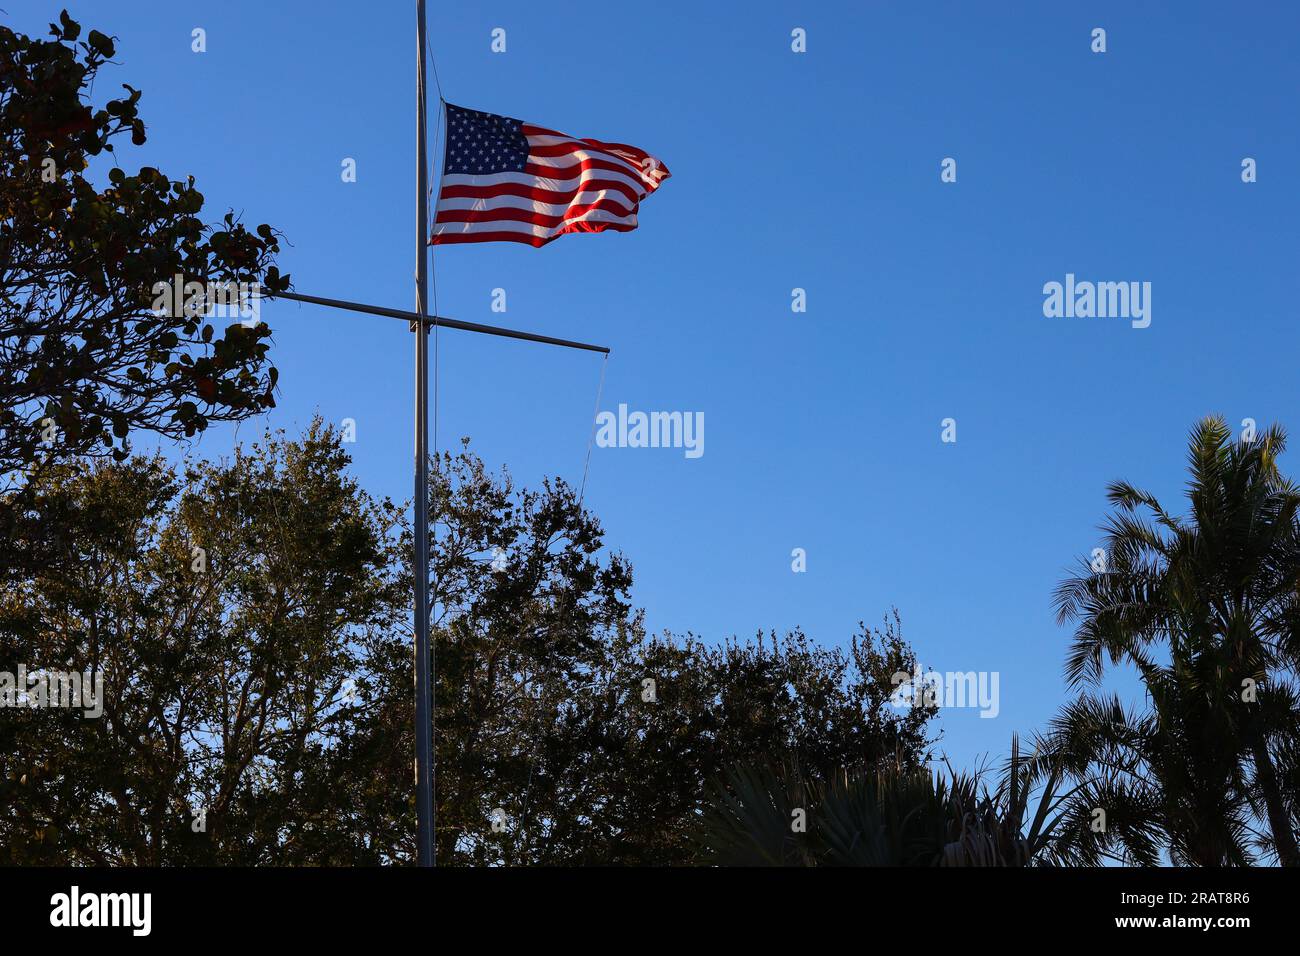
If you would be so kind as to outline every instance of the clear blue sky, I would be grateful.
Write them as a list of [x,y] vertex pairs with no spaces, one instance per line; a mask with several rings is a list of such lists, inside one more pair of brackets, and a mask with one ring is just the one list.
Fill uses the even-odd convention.
[[[430,41],[448,100],[586,136],[637,144],[665,160],[674,177],[643,204],[638,232],[566,237],[541,250],[501,243],[438,250],[438,303],[443,314],[605,343],[613,348],[602,408],[704,411],[706,454],[695,461],[674,450],[596,449],[586,498],[636,569],[635,595],[653,629],[692,630],[708,639],[800,625],[821,643],[844,643],[859,620],[875,623],[894,605],[923,661],[942,670],[1000,671],[1001,716],[954,710],[941,719],[954,763],[1005,752],[1011,732],[1039,729],[1065,696],[1061,665],[1068,634],[1053,623],[1049,597],[1065,568],[1096,545],[1106,482],[1123,476],[1172,500],[1182,492],[1185,432],[1204,413],[1300,425],[1295,353],[1299,147],[1296,118],[1296,5],[963,3],[609,4],[567,12],[536,3],[430,3]],[[291,244],[281,259],[299,291],[409,308],[413,297],[414,2],[103,3],[69,2],[76,19],[119,37],[117,62],[100,81],[139,86],[150,142],[128,160],[196,177],[214,217],[229,206],[282,229]],[[441,334],[440,440],[468,434],[483,457],[530,485],[551,474],[581,478],[600,357],[452,332]],[[315,414],[357,420],[356,471],[369,490],[403,499],[410,493],[412,340],[403,324],[278,303],[268,307],[283,395],[269,422],[295,430]],[[1044,318],[1042,285],[1070,272],[1082,279],[1152,282],[1152,327],[1135,331],[1124,320]],[[3,0],[17,26],[41,33],[60,5]],[[197,447],[205,455],[228,449],[234,429],[218,429]],[[958,443],[940,443],[942,418],[958,420]],[[791,288],[807,289],[808,313],[791,313]],[[792,28],[807,29],[808,53],[790,52]],[[1092,28],[1106,28],[1108,53],[1090,52]],[[939,182],[944,157],[958,160],[958,182]],[[509,312],[489,311],[494,287],[507,289]],[[1258,183],[1240,182],[1245,156],[1258,160]],[[807,549],[808,573],[790,571],[793,547]],[[207,30],[207,53],[190,52],[192,28]],[[490,52],[492,28],[507,30],[507,53]],[[340,181],[343,158],[356,158],[359,182]]]

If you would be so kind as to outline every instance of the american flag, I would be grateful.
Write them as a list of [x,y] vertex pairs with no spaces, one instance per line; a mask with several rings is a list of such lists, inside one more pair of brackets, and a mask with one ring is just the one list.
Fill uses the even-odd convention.
[[431,240],[432,244],[495,241],[516,241],[539,247],[564,234],[577,232],[628,231],[636,228],[639,203],[671,175],[663,163],[636,147],[575,137],[510,118],[447,104],[447,137],[442,182]]

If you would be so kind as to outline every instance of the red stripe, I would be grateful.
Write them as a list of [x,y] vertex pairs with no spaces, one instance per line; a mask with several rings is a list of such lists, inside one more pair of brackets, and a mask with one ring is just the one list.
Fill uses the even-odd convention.
[[532,135],[561,137],[602,151],[619,150],[631,153],[642,158],[648,158],[649,154],[640,148],[625,144],[601,141],[593,138],[578,138],[565,133],[525,123],[520,126],[525,137]]
[[596,148],[589,144],[579,141],[548,144],[529,143],[529,154],[535,156],[554,157],[567,156],[578,152],[595,153],[608,157],[612,160],[634,168],[628,161],[607,151]]
[[640,151],[632,151],[635,158],[629,159],[603,147],[590,140],[579,140],[570,138],[567,142],[548,144],[540,144],[530,140],[529,145],[530,155],[551,158],[563,157],[580,152],[596,154],[620,165],[638,175],[649,155]]
[[521,131],[525,136],[534,135],[555,136],[573,139],[569,134],[527,123],[521,124]]
[[[554,157],[571,154],[580,151],[590,153],[594,152],[632,171],[639,176],[645,176],[646,161],[653,160],[655,169],[664,172],[663,179],[670,178],[671,174],[666,165],[643,150],[625,144],[607,143],[598,140],[569,138],[568,143],[540,145],[530,142],[530,154],[539,156]],[[630,158],[620,154],[620,151],[631,154]]]
[[574,233],[596,233],[608,230],[623,232],[630,232],[637,228],[637,224],[591,221],[578,221],[570,223],[563,228],[558,235]]
[[607,142],[594,139],[585,140],[598,148],[608,152],[626,152],[638,157],[642,160],[650,158],[650,154],[640,148],[626,144],[611,142]]
[[484,210],[448,209],[439,211],[434,224],[448,222],[477,222],[510,221],[552,227],[594,210],[607,211],[620,216],[635,215],[637,208],[626,209],[611,201],[603,200],[594,203],[572,206],[561,215],[548,215],[511,207]]
[[[667,167],[657,160],[652,171],[664,174],[657,180],[651,177],[644,167],[612,154],[602,151],[598,154],[609,159],[588,159],[580,161],[580,166],[590,162],[603,164],[595,167],[623,173],[642,183],[652,192],[660,183],[672,176]],[[556,158],[575,154],[577,150],[561,146],[542,146],[530,145],[530,157]],[[547,168],[530,163],[525,167],[528,172]],[[645,154],[641,154],[647,159],[652,158]],[[556,169],[573,167],[553,167]]]
[[615,190],[626,196],[634,204],[642,198],[624,183],[610,180],[582,179],[574,189],[563,191],[547,190],[516,183],[502,183],[486,186],[456,185],[444,185],[439,193],[440,198],[467,198],[476,199],[503,196],[516,196],[550,204],[569,205],[578,193],[590,191]]
[[637,227],[628,224],[579,222],[571,224],[554,236],[538,237],[523,233],[497,231],[458,233],[449,233],[433,236],[429,244],[433,245],[501,241],[508,241],[524,243],[538,248],[565,234],[581,232],[595,233],[608,230],[622,232],[631,231]]
[[639,174],[630,172],[626,164],[597,159],[585,159],[571,165],[560,167],[553,167],[532,163],[527,163],[524,170],[527,174],[556,179],[568,179],[581,172],[597,170],[621,173],[645,185],[645,181]]
[[433,235],[429,244],[434,245],[501,241],[508,241],[525,243],[538,248],[554,237],[540,238],[524,233],[496,231],[484,231],[486,232],[452,233]]

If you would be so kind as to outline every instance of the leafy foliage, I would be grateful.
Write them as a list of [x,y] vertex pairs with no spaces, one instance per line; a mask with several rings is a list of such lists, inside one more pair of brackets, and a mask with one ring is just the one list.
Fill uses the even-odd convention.
[[[1022,866],[1080,860],[1073,846],[1082,832],[1067,806],[1075,791],[1061,791],[1061,773],[1036,754],[1026,760],[1020,757],[1017,740],[1013,738],[1011,758],[994,790],[987,789],[983,772],[934,774],[929,769],[891,760],[839,771],[827,778],[808,777],[792,760],[778,768],[767,764],[733,766],[713,788],[711,803],[701,817],[696,837],[702,862],[729,866]],[[1030,817],[1031,780],[1035,773],[1045,774]]]
[[[273,406],[277,372],[268,362],[269,328],[237,321],[222,331],[204,319],[204,300],[195,300],[193,309],[156,310],[155,283],[259,283],[269,295],[289,285],[273,263],[280,241],[267,224],[249,231],[228,212],[218,227],[201,221],[204,199],[191,178],[174,181],[150,166],[131,174],[118,165],[116,148],[127,135],[135,146],[146,141],[146,128],[138,110],[142,92],[124,85],[127,94],[95,108],[88,98],[102,67],[115,55],[115,40],[93,29],[87,35],[64,11],[47,40],[33,39],[0,25],[0,474],[12,487],[19,472],[67,456],[108,454],[124,460],[131,432],[142,429],[173,437],[193,436],[212,421],[239,420]],[[102,187],[91,181],[91,162],[111,158]]]
[[1119,702],[1086,693],[1063,710],[1046,742],[1078,773],[1086,767],[1100,776],[1099,790],[1088,797],[1111,814],[1110,849],[1126,862],[1153,863],[1163,845],[1175,862],[1208,865],[1244,864],[1271,854],[1287,865],[1300,865],[1295,836],[1300,823],[1294,764],[1298,712],[1292,683],[1300,653],[1300,490],[1278,471],[1277,458],[1285,448],[1285,432],[1275,425],[1249,441],[1235,440],[1222,418],[1207,418],[1194,427],[1189,444],[1188,516],[1174,516],[1152,495],[1121,481],[1110,486],[1109,499],[1118,510],[1105,524],[1107,567],[1098,573],[1087,564],[1059,586],[1056,601],[1061,620],[1078,622],[1065,670],[1071,682],[1088,688],[1101,682],[1105,661],[1133,666],[1148,690],[1149,713],[1127,713]]
[[[103,671],[104,716],[93,720],[63,709],[9,709],[0,723],[0,841],[11,860],[89,864],[284,863],[308,854],[319,862],[368,859],[349,839],[346,857],[335,856],[352,822],[334,815],[322,784],[335,749],[365,708],[343,704],[351,677],[364,695],[372,657],[389,653],[401,595],[388,569],[396,556],[383,531],[394,523],[391,510],[366,498],[340,471],[346,458],[328,433],[316,428],[300,444],[273,442],[224,464],[199,464],[182,476],[156,459],[132,459],[120,465],[71,462],[43,475],[35,499],[47,529],[56,528],[61,559],[0,592],[0,668],[39,667]],[[400,810],[404,795],[397,789],[388,798]],[[207,832],[192,829],[201,811]]]
[[[65,463],[32,479],[30,527],[46,559],[0,586],[0,667],[102,668],[107,689],[104,716],[93,720],[68,710],[6,710],[0,732],[0,860],[94,864],[375,864],[409,860],[414,855],[409,537],[401,509],[369,497],[346,475],[347,457],[335,433],[318,423],[297,442],[275,437],[226,461],[194,465],[181,475],[157,459]],[[437,828],[440,862],[465,864],[687,863],[707,781],[730,762],[788,750],[810,765],[836,766],[895,755],[910,766],[920,762],[931,711],[897,714],[888,706],[890,675],[915,663],[894,625],[858,635],[848,652],[821,649],[797,633],[711,647],[694,638],[648,637],[628,599],[632,571],[620,555],[605,552],[601,528],[562,481],[521,491],[465,450],[441,459],[434,495],[438,505],[436,658]],[[195,571],[195,547],[204,548],[206,568]]]

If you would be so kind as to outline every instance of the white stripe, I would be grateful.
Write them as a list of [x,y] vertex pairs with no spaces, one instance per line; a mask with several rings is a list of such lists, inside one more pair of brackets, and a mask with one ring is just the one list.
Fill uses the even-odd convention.
[[571,204],[550,204],[515,196],[502,196],[478,198],[443,198],[438,201],[437,210],[440,214],[444,210],[474,210],[479,211],[506,208],[520,209],[544,215],[563,215],[571,206],[588,204],[608,200],[628,209],[629,213],[635,213],[637,204],[630,202],[623,193],[611,190],[579,192]]
[[577,144],[572,152],[559,157],[541,157],[530,155],[529,161],[540,165],[557,166],[567,165],[577,160],[586,159],[599,159],[616,163],[623,166],[653,189],[663,177],[662,164],[656,159],[646,154],[646,160],[652,161],[647,169],[646,162],[603,149],[585,144],[579,144],[574,138],[537,135],[527,137],[530,146],[540,146],[570,144]]
[[468,234],[478,232],[515,232],[530,235],[539,238],[546,238],[558,235],[571,223],[584,221],[636,225],[637,219],[635,214],[622,217],[599,210],[595,210],[552,227],[510,221],[468,222],[437,223],[433,231],[433,236],[449,234]]
[[527,187],[565,193],[580,188],[585,181],[600,180],[625,184],[640,199],[646,198],[648,193],[644,184],[620,173],[600,170],[589,170],[567,179],[556,179],[530,175],[526,173],[508,172],[485,175],[447,174],[442,177],[441,186],[482,188],[505,184],[515,184]]
[[631,171],[640,172],[640,158],[625,156],[607,149],[582,142],[576,138],[545,135],[531,135],[526,137],[530,147],[561,146],[569,147],[573,152],[569,155],[584,155],[594,158],[599,158],[627,165]]
[[[655,169],[658,179],[643,171],[636,171],[626,162],[616,162],[615,165],[625,167],[626,172],[617,172],[610,170],[589,170],[586,175],[600,175],[611,177],[634,176],[639,188],[654,190],[664,175],[660,169]],[[540,157],[530,155],[528,162],[540,166],[555,168],[564,168],[586,160],[596,159],[610,161],[606,154],[584,152],[580,151],[561,157]]]

